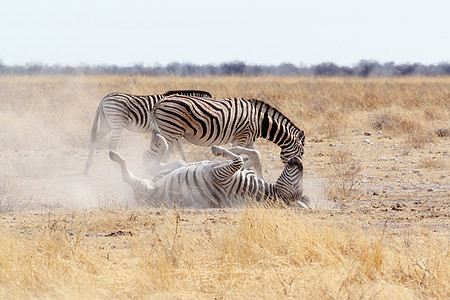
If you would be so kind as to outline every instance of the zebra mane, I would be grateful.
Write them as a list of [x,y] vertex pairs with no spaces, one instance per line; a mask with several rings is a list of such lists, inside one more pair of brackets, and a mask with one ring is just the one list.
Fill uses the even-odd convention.
[[178,95],[190,96],[199,97],[203,97],[212,98],[212,96],[209,92],[200,90],[170,90],[172,91],[168,91],[162,95],[165,95],[163,96]]
[[261,100],[255,99],[250,99],[251,103],[261,112],[268,116],[269,116],[274,119],[280,124],[282,124],[295,134],[302,132],[302,135],[304,135],[303,130],[299,129],[294,123],[281,112],[277,109],[269,104]]

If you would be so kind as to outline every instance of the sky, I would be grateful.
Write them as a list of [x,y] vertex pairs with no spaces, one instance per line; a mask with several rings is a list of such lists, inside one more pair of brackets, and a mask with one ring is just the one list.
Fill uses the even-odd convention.
[[117,0],[0,0],[0,63],[8,65],[21,65],[29,63],[40,63],[50,65],[109,65],[128,66],[141,63],[146,66],[165,65],[172,62],[200,64],[218,64],[233,61],[242,61],[247,64],[275,65],[285,63],[307,66],[327,62],[350,66],[357,64],[361,59],[374,60],[381,62],[437,64],[450,61],[450,0],[370,0],[307,0],[256,0],[192,0],[186,1],[164,0],[159,1]]

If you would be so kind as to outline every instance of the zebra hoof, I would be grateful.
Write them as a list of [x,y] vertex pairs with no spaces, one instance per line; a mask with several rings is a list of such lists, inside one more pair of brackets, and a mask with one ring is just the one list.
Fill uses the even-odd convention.
[[299,200],[295,201],[297,202],[297,206],[298,205],[302,208],[309,209],[309,208],[306,204]]
[[124,160],[118,152],[111,150],[110,149],[109,155],[110,159],[114,161],[119,163],[124,161]]
[[212,146],[211,148],[213,155],[218,156],[222,155],[222,148],[218,146]]

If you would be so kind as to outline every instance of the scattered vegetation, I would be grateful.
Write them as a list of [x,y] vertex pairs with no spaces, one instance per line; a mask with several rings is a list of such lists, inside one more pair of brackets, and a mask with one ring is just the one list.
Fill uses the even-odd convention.
[[[430,184],[444,180],[448,153],[443,150],[448,139],[450,113],[448,109],[449,77],[358,78],[354,77],[224,77],[70,76],[2,76],[0,81],[1,171],[10,175],[10,181],[2,179],[0,186],[0,298],[274,298],[349,298],[450,299],[447,223],[447,205],[437,203],[448,194],[444,187]],[[341,210],[314,211],[252,207],[243,209],[193,211],[137,209],[134,205],[124,204],[113,187],[120,185],[109,177],[111,169],[99,169],[100,178],[81,176],[87,152],[86,145],[95,111],[101,98],[113,91],[141,94],[161,93],[171,89],[206,89],[217,97],[243,97],[264,100],[275,106],[306,132],[307,148],[314,144],[314,152],[305,152],[305,171],[314,170],[318,176],[328,176],[330,184],[329,197],[341,205],[361,201],[355,194],[366,171],[375,184],[395,186],[419,178],[424,184],[414,193],[404,191],[415,197],[406,207],[393,202],[389,187],[371,191],[370,206],[353,211]],[[263,156],[271,173],[280,159],[269,144],[257,144],[257,148],[268,153]],[[17,205],[17,199],[30,199],[30,194],[35,195],[30,206],[39,208],[29,213]],[[80,210],[60,209],[50,203],[64,203],[68,194]],[[208,148],[187,154],[198,160],[211,158]],[[82,205],[86,191],[92,196],[93,210]],[[361,68],[360,75],[370,77],[377,73],[376,68]],[[345,140],[350,136],[358,141],[355,148],[349,150]],[[372,160],[361,162],[362,152],[372,154]],[[424,213],[414,219],[414,211],[424,206]],[[375,217],[360,212],[384,211]],[[438,220],[430,226],[421,217]],[[142,152],[138,149],[139,162],[133,168],[140,166]],[[109,180],[104,191],[97,187]],[[386,220],[396,225],[379,226]],[[395,220],[392,213],[405,213]],[[438,173],[435,178],[429,177],[430,172]],[[313,158],[320,158],[321,166]]]
[[420,160],[419,165],[421,168],[436,169],[441,169],[446,168],[446,163],[444,160],[440,159],[436,158],[438,157],[432,158],[425,157]]
[[6,178],[0,181],[0,212],[12,211],[15,207],[18,201],[14,194],[15,193],[13,184],[11,184],[10,178]]
[[359,159],[355,158],[349,151],[337,151],[332,154],[330,158],[330,165],[332,169],[328,174],[328,179],[330,187],[329,192],[330,199],[337,199],[342,200],[351,196],[357,189],[357,184],[361,179],[361,173],[363,170],[363,166]]

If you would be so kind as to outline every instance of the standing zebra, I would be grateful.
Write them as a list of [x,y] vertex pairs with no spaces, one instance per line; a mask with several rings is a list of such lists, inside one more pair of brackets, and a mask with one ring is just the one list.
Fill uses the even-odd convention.
[[[156,102],[164,97],[177,94],[184,95],[207,97],[212,97],[209,92],[197,90],[175,90],[161,94],[141,96],[117,92],[106,95],[100,102],[96,112],[92,127],[88,158],[85,165],[84,175],[87,175],[92,161],[94,151],[100,141],[110,132],[112,132],[109,143],[109,150],[116,150],[120,139],[120,136],[124,128],[134,132],[142,133],[146,133],[150,132],[150,113]],[[178,144],[179,149],[182,149],[180,144]]]
[[296,204],[306,208],[307,197],[303,196],[303,186],[302,182],[303,168],[302,162],[299,156],[291,157],[288,161],[282,173],[274,185],[256,176],[254,172],[243,167],[245,162],[242,157],[235,154],[245,154],[255,157],[260,157],[256,150],[237,147],[227,150],[221,147],[213,146],[212,151],[214,155],[228,158],[224,161],[214,162],[209,161],[187,164],[161,176],[157,175],[158,179],[152,183],[134,176],[127,167],[125,160],[116,151],[109,151],[110,158],[121,166],[123,180],[132,186],[136,201],[154,206],[204,208],[220,207],[237,205],[252,201],[287,205]]
[[[231,143],[235,146],[239,146],[254,149],[253,143],[260,137],[270,140],[281,148],[280,158],[285,165],[291,157],[297,156],[301,158],[304,152],[305,135],[303,130],[298,129],[291,121],[275,108],[261,101],[253,99],[231,98],[218,99],[176,95],[165,98],[155,104],[152,114],[152,129],[154,138],[156,133],[160,134],[166,139],[170,149],[183,137],[190,142],[199,146],[221,145]],[[262,166],[261,163],[254,165],[258,175],[262,179]],[[145,157],[154,157],[155,153],[150,149]],[[146,166],[150,163],[146,161]]]

